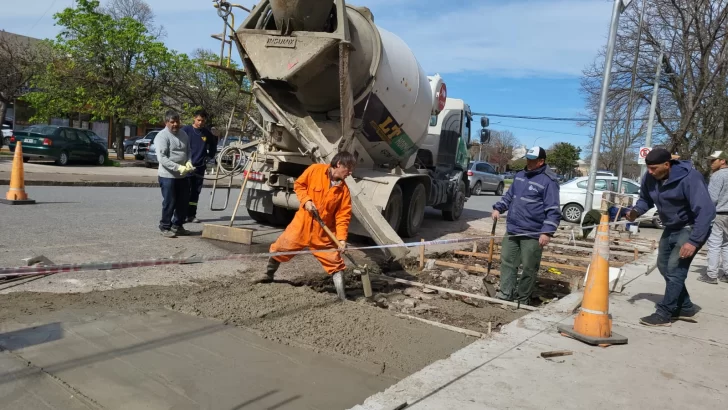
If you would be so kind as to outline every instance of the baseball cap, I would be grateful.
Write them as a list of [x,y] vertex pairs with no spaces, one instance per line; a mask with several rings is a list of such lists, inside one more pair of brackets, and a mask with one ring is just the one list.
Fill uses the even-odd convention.
[[526,152],[525,158],[531,160],[542,159],[546,159],[546,151],[542,148],[538,146],[534,146]]
[[722,159],[728,161],[728,152],[724,151],[714,151],[711,155],[706,158],[712,160],[718,159]]

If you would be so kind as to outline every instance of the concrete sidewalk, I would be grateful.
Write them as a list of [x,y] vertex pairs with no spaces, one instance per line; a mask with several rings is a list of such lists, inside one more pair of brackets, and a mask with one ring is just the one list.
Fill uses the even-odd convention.
[[[665,409],[680,408],[703,409],[725,409],[728,402],[728,324],[728,284],[711,285],[696,281],[698,272],[705,270],[706,260],[702,255],[696,258],[687,282],[693,301],[704,309],[698,317],[699,323],[675,322],[672,327],[650,328],[638,324],[639,318],[652,313],[664,290],[664,280],[656,269],[646,277],[647,265],[654,265],[655,255],[642,258],[636,265],[627,265],[627,286],[621,294],[611,294],[610,311],[613,317],[613,331],[629,338],[629,344],[607,348],[593,347],[559,335],[556,330],[557,323],[573,323],[574,315],[569,312],[582,298],[582,294],[574,294],[551,306],[505,326],[502,333],[492,339],[478,341],[459,351],[447,359],[436,362],[365,401],[357,410],[392,409],[407,402],[407,409],[602,409]],[[574,355],[548,359],[540,358],[540,352],[571,349]]]

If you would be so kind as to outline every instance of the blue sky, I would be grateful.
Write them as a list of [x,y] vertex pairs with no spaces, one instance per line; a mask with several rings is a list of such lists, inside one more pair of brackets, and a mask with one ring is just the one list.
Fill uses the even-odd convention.
[[[582,69],[592,61],[600,48],[606,43],[612,0],[352,0],[351,4],[370,7],[377,24],[403,38],[412,49],[427,74],[440,73],[447,83],[449,97],[465,99],[475,112],[541,116],[575,117],[584,111],[583,99],[579,91],[579,79]],[[198,48],[219,49],[219,43],[208,36],[222,31],[222,24],[210,0],[147,0],[167,32],[165,43],[171,48],[184,53]],[[27,3],[15,1],[4,5],[0,18],[0,29],[34,37],[54,37],[59,30],[54,25],[53,14],[76,3],[71,0],[34,0],[31,8]],[[593,130],[569,122],[535,121],[491,117],[491,128],[497,130],[511,130],[523,144],[547,146],[557,142],[569,142],[584,148],[593,134]],[[252,0],[239,0],[242,5],[254,4]],[[237,25],[245,17],[239,12]]]

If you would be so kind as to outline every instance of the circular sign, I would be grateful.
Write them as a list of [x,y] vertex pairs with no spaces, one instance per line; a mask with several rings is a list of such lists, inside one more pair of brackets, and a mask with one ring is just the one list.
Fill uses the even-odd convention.
[[443,82],[438,92],[437,99],[438,97],[438,111],[440,111],[444,110],[446,102],[447,96],[447,92],[445,83]]
[[640,150],[639,154],[641,158],[646,158],[646,156],[650,153],[651,149],[646,147],[645,147]]

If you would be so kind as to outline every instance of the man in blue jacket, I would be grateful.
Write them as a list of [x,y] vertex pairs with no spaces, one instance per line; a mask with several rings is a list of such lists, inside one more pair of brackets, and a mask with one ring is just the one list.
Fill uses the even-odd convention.
[[[527,167],[515,175],[514,180],[506,194],[493,207],[492,217],[495,223],[501,213],[508,212],[507,223],[507,233],[502,242],[500,289],[497,296],[501,299],[529,304],[540,266],[542,250],[549,242],[561,220],[558,177],[546,163],[546,153],[543,148],[533,147],[526,153]],[[523,272],[520,282],[517,278],[517,270],[522,263]]]
[[186,222],[198,223],[201,222],[197,218],[197,209],[199,197],[203,186],[205,172],[208,159],[215,157],[217,145],[217,138],[205,126],[208,116],[207,112],[203,110],[198,110],[193,113],[193,124],[181,128],[189,136],[190,152],[190,159],[194,167],[194,172],[190,172],[189,179],[190,190],[189,199],[189,203]]
[[690,161],[673,160],[670,152],[662,148],[655,148],[645,158],[648,172],[642,180],[639,200],[627,217],[631,222],[655,205],[665,229],[660,240],[657,263],[657,268],[666,281],[666,286],[663,300],[657,304],[656,313],[640,319],[640,323],[647,326],[670,326],[673,320],[693,321],[699,309],[690,299],[685,283],[691,263],[696,253],[706,242],[711,230],[711,224],[716,214],[716,208],[710,196],[703,177],[692,165]]

